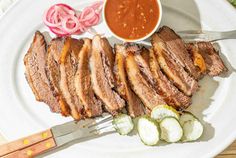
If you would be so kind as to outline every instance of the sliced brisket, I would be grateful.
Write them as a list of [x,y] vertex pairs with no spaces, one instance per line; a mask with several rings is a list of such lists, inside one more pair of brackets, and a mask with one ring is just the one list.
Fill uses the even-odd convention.
[[187,95],[190,96],[198,89],[198,85],[197,81],[192,78],[184,69],[184,68],[177,63],[176,62],[170,54],[169,52],[168,54],[168,49],[165,42],[156,34],[155,33],[152,37],[152,42],[154,53],[156,54],[158,63],[163,71],[167,76],[174,84],[176,86],[183,92]]
[[129,113],[130,116],[135,117],[139,116],[144,114],[144,107],[141,101],[137,95],[132,91],[130,86],[128,82],[127,75],[125,69],[125,60],[126,50],[124,45],[116,44],[115,47],[116,56],[115,59],[114,72],[116,84],[116,88],[118,92],[127,102],[127,109]]
[[139,66],[136,61],[135,59],[135,55],[134,54],[138,52],[133,52],[133,48],[131,49],[127,48],[127,52],[126,63],[125,63],[127,74],[129,81],[130,84],[133,90],[136,94],[141,99],[143,103],[147,108],[151,110],[155,107],[160,104],[166,104],[162,97],[158,95],[156,91],[153,87],[145,78],[139,68]]
[[60,112],[60,108],[59,103],[57,99],[53,94],[53,92],[50,88],[49,81],[47,77],[45,68],[46,66],[46,55],[47,57],[46,43],[43,35],[38,31],[35,34],[33,41],[27,53],[24,58],[24,62],[26,69],[26,70],[25,74],[28,82],[36,98],[36,100],[44,102],[50,106],[51,111],[56,112]]
[[154,78],[155,78],[157,82],[157,86],[159,93],[164,99],[167,103],[167,104],[172,106],[173,107],[178,110],[182,110],[187,108],[191,103],[191,101],[190,97],[187,96],[181,92],[173,85],[171,81],[169,81],[165,75],[162,72],[158,63],[155,55],[152,49],[151,49],[149,54],[150,56],[150,60],[149,58],[150,64],[150,68]]
[[106,77],[108,82],[112,89],[113,87],[114,89],[114,83],[115,83],[113,71],[114,63],[115,59],[115,55],[113,53],[112,47],[110,46],[109,41],[105,38],[101,38],[100,43],[96,44],[96,47],[101,50],[102,50],[101,54],[102,60],[104,66],[105,76]]
[[50,87],[53,92],[53,94],[57,99],[59,101],[61,112],[62,115],[67,116],[70,114],[70,109],[64,98],[60,89],[59,83],[60,79],[60,69],[59,64],[60,54],[62,50],[64,43],[64,39],[60,38],[55,38],[57,39],[53,39],[50,43],[47,51],[48,51],[46,68],[47,76],[49,80],[50,84]]
[[75,77],[75,85],[77,94],[80,99],[80,100],[84,107],[85,112],[87,117],[93,117],[98,116],[102,114],[102,102],[98,99],[96,97],[92,88],[90,72],[89,67],[89,61],[91,54],[91,52],[92,44],[90,39],[84,39],[84,43],[82,48],[78,56],[78,68]]
[[164,25],[157,33],[153,34],[151,40],[152,48],[149,50],[139,45],[133,43],[119,44],[115,44],[115,55],[107,39],[97,35],[91,40],[86,38],[80,40],[69,37],[59,38],[53,39],[48,46],[43,35],[38,31],[35,33],[33,41],[24,58],[25,69],[25,76],[35,96],[36,100],[48,104],[52,112],[60,113],[64,116],[72,116],[76,121],[88,117],[96,117],[102,114],[104,105],[105,110],[114,115],[118,114],[125,106],[130,116],[135,117],[151,113],[152,109],[161,104],[167,104],[178,110],[185,110],[191,103],[191,96],[196,92],[199,87],[197,81],[206,74],[213,76],[217,76],[228,70],[219,55],[210,42],[185,43],[173,30]]
[[112,66],[114,57],[112,57],[113,53],[111,47],[106,39],[102,38],[98,35],[95,35],[92,41],[92,50],[91,54],[90,63],[91,79],[93,88],[95,93],[103,102],[105,106],[106,110],[113,114],[116,114],[118,110],[122,109],[125,105],[125,101],[112,89],[114,86],[114,78],[112,70],[113,68]]
[[224,64],[221,58],[220,57],[218,52],[214,49],[213,45],[209,42],[199,42],[195,44],[188,44],[187,48],[188,47],[190,51],[190,53],[192,53],[194,49],[194,47],[197,47],[198,51],[201,55],[203,58],[205,62],[207,73],[208,74],[211,76],[217,76],[226,71],[227,71],[227,67]]
[[59,83],[61,91],[65,99],[71,110],[71,114],[74,119],[78,120],[82,118],[83,118],[83,107],[79,100],[79,99],[76,93],[76,89],[75,87],[74,80],[77,69],[78,62],[77,57],[83,45],[83,40],[78,40],[69,38],[68,36],[65,40],[64,46],[63,46],[60,58],[60,81]]
[[[190,98],[185,95],[181,92],[174,86],[171,83],[161,71],[159,66],[156,60],[156,58],[153,51],[149,52],[146,48],[142,48],[142,52],[141,54],[137,53],[135,55],[135,59],[138,65],[141,72],[145,78],[156,91],[164,100],[167,104],[172,106],[177,109],[182,110],[180,109],[185,109],[191,102]],[[143,54],[147,54],[150,55],[149,58]],[[145,59],[143,57],[144,55]]]
[[183,41],[173,30],[166,26],[163,26],[158,32],[159,37],[164,41],[169,51],[166,53],[170,53],[168,54],[173,57],[173,59],[185,69],[190,75],[196,79],[198,79],[201,77],[201,73],[199,71],[197,67],[195,67],[187,50]]

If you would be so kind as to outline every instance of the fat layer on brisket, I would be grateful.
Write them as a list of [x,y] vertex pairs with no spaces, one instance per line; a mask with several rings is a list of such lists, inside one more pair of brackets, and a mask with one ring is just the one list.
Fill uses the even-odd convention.
[[218,52],[214,49],[213,45],[209,42],[198,42],[194,44],[193,43],[187,44],[187,47],[190,53],[193,54],[195,49],[197,49],[199,54],[202,56],[205,62],[206,69],[206,73],[211,76],[217,76],[221,74],[222,73],[227,71],[227,67],[224,64]]
[[89,65],[89,61],[91,54],[92,47],[91,40],[89,39],[83,39],[84,43],[77,57],[78,59],[78,67],[75,76],[75,85],[77,94],[80,100],[84,107],[84,111],[87,117],[93,117],[98,116],[102,114],[102,102],[96,97],[92,88],[90,72]]

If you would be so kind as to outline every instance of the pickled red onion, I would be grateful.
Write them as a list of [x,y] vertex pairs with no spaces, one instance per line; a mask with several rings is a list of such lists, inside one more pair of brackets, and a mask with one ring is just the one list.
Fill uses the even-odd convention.
[[69,6],[65,4],[60,4],[62,3],[54,5],[48,9],[45,13],[43,17],[43,20],[46,26],[47,25],[49,27],[57,27],[61,25],[61,19],[63,19],[66,15],[71,14],[72,14],[73,11],[75,15],[75,12],[74,9]]
[[61,30],[63,29],[59,28],[50,28],[49,26],[50,31],[60,37],[69,35],[69,34]]
[[91,27],[98,24],[100,20],[101,16],[101,13],[103,5],[103,1],[99,1],[87,7],[81,12],[77,12],[71,7],[65,4],[56,4],[49,8],[45,13],[43,19],[45,25],[48,26],[51,31],[58,36],[64,36],[76,34],[81,34],[91,29],[89,28]]
[[96,14],[100,14],[102,10],[103,6],[104,1],[103,3],[103,1],[99,1],[90,6],[92,8],[95,10]]
[[[80,26],[80,24],[77,18],[77,17],[70,15],[66,16],[65,18],[63,18],[61,22],[62,22],[62,27],[64,31],[70,34],[72,34],[79,30]],[[73,21],[68,21],[71,20]],[[75,25],[72,25],[73,24]]]

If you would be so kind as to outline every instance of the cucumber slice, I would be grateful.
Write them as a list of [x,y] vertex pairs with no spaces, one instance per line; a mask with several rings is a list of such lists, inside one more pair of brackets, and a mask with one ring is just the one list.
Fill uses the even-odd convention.
[[185,112],[184,111],[180,117],[179,121],[182,127],[184,124],[185,123],[189,121],[193,121],[198,118],[191,113],[186,111]]
[[170,106],[166,105],[159,105],[157,106],[153,109],[151,113],[151,117],[159,122],[164,118],[167,117],[175,117],[178,121],[179,117],[179,114],[175,109]]
[[184,135],[183,136],[182,141],[186,142],[189,141],[194,141],[200,138],[203,133],[204,129],[202,124],[201,123],[197,118],[197,117],[192,114],[189,112],[184,112],[181,116],[180,118],[180,122],[182,126],[184,131]]
[[159,126],[155,120],[147,116],[143,116],[138,119],[137,127],[139,136],[143,143],[146,145],[152,146],[157,144],[160,139],[160,137]]
[[174,117],[168,117],[164,118],[160,123],[161,133],[161,139],[165,140],[167,142],[172,143],[177,142],[182,138],[183,134],[183,130],[180,124],[176,118]]
[[121,135],[126,135],[128,134],[133,130],[134,126],[132,119],[129,115],[124,114],[120,114],[116,116],[113,119],[112,123],[117,132]]

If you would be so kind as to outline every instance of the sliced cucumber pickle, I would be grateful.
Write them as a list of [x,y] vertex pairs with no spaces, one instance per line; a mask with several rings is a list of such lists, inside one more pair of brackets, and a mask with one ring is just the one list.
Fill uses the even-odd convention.
[[157,144],[160,139],[160,135],[159,126],[157,122],[153,119],[147,116],[143,116],[138,119],[137,127],[139,136],[143,143],[146,145],[152,146]]
[[167,142],[172,143],[178,142],[182,138],[183,134],[183,130],[178,120],[174,117],[165,117],[160,123],[161,135],[161,139]]
[[202,124],[198,119],[198,118],[191,113],[189,112],[184,112],[180,117],[180,123],[183,128],[184,134],[182,140],[183,141],[185,142],[198,140],[202,135],[204,130],[204,128]]
[[120,114],[116,116],[113,119],[112,123],[117,132],[121,135],[126,135],[130,133],[133,129],[134,128],[134,124],[131,117],[128,115],[124,114]]
[[153,109],[151,113],[151,117],[159,122],[164,118],[167,117],[174,117],[178,120],[180,116],[179,115],[178,111],[176,111],[173,107],[166,105],[159,105],[157,106]]

